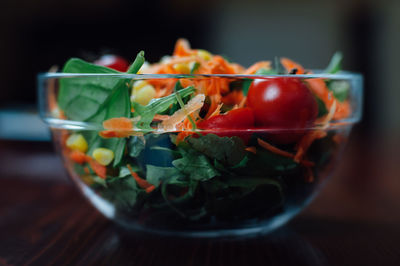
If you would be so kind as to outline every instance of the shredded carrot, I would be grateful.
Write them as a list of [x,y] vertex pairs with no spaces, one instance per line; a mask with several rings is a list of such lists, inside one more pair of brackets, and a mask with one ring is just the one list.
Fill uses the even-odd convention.
[[242,101],[239,103],[238,108],[243,108],[244,107],[246,103],[247,97],[243,97]]
[[105,129],[117,131],[127,131],[132,129],[133,127],[133,125],[131,119],[124,117],[119,117],[117,118],[112,118],[107,120],[103,122],[103,126]]
[[81,164],[85,163],[87,158],[86,159],[86,154],[80,151],[76,150],[72,151],[71,152],[69,155],[69,158],[73,161],[79,164]]
[[187,56],[192,54],[192,51],[191,51],[189,42],[185,39],[181,38],[180,40],[179,38],[175,46],[175,48],[173,54],[175,56]]
[[293,69],[297,69],[297,74],[304,74],[305,72],[304,68],[299,64],[287,58],[282,57],[280,61],[281,61],[281,63],[289,74]]
[[220,114],[221,106],[222,108],[223,104],[224,103],[219,104],[215,110],[209,117],[210,119],[212,117]]
[[171,117],[168,115],[163,115],[157,114],[154,116],[154,120],[157,121],[163,121],[168,119],[169,118]]
[[348,117],[351,113],[351,107],[349,102],[347,101],[343,102],[338,102],[337,104],[337,108],[333,116],[333,119],[337,120],[342,119]]
[[299,162],[301,161],[304,155],[313,142],[314,140],[322,138],[326,136],[328,134],[324,131],[320,130],[314,130],[304,135],[300,141],[298,145],[298,148],[295,156],[294,157],[294,161]]
[[92,158],[90,157],[87,159],[89,159],[88,162],[93,171],[101,178],[104,179],[106,178],[106,167],[102,165]]
[[293,160],[297,163],[299,163],[305,166],[313,166],[314,164],[313,162],[306,160],[302,159],[297,161],[295,158],[295,155],[286,151],[284,151],[280,149],[273,146],[265,141],[264,141],[259,138],[257,140],[259,145],[267,150],[271,151],[271,152],[279,155],[285,157],[295,159]]
[[284,151],[280,149],[273,146],[265,141],[261,140],[263,139],[258,138],[257,141],[260,146],[272,152],[273,153],[286,157],[291,158],[295,157],[294,156],[294,155],[286,151]]
[[83,169],[86,174],[90,174],[90,173],[89,169],[86,165]]
[[177,136],[176,140],[176,144],[180,143],[181,142],[188,136],[192,135],[194,133],[187,131],[184,131],[180,132]]
[[267,69],[267,70],[271,68],[271,62],[269,61],[261,61],[254,64],[247,69],[245,70],[243,74],[254,74],[260,69]]
[[245,150],[254,154],[258,153],[257,152],[257,151],[256,147],[253,146],[245,148]]
[[222,97],[221,102],[228,105],[233,105],[237,104],[238,105],[243,101],[244,97],[243,92],[241,91],[232,91],[231,93],[227,94],[227,95]]
[[149,193],[155,189],[155,186],[150,183],[146,180],[140,177],[137,173],[133,171],[131,166],[128,164],[127,163],[127,167],[138,185],[140,187],[146,190],[147,193]]
[[106,130],[104,131],[100,131],[99,134],[101,137],[106,138],[124,138],[128,137],[132,135],[134,135],[132,131],[118,131],[110,130]]

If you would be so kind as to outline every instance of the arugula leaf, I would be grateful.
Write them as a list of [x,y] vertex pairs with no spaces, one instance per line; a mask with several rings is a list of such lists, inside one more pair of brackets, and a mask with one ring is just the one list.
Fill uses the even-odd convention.
[[173,104],[177,102],[176,94],[179,94],[180,97],[185,97],[193,93],[195,89],[192,85],[186,88],[162,98],[152,99],[148,105],[144,106],[138,103],[133,102],[133,107],[135,111],[133,116],[140,116],[140,120],[138,122],[136,126],[137,127],[144,130],[150,131],[154,130],[150,126],[151,123],[155,114],[163,112],[167,109]]
[[340,52],[336,52],[333,56],[329,64],[325,70],[325,72],[330,74],[334,74],[340,71],[341,70],[341,66],[343,57],[343,54]]
[[214,177],[219,174],[218,172],[209,161],[207,157],[191,149],[187,151],[183,151],[181,148],[181,152],[183,156],[182,158],[174,160],[171,164],[183,173],[187,175],[190,179],[199,181],[203,181],[208,180]]
[[238,137],[220,137],[214,134],[208,134],[197,138],[187,138],[187,142],[196,150],[200,152],[213,159],[216,159],[222,163],[230,166],[234,166],[240,163],[244,158],[246,154],[245,148],[246,148],[242,140]]

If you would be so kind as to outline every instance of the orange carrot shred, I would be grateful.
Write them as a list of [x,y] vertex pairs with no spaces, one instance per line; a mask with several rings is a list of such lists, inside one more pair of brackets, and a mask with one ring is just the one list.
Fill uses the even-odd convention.
[[303,159],[297,161],[294,154],[287,152],[275,147],[259,138],[257,140],[259,145],[267,150],[268,150],[276,154],[286,157],[294,159],[294,161],[308,167],[316,165],[312,162],[307,160],[303,160]]
[[133,171],[131,166],[128,164],[127,163],[127,167],[138,185],[140,187],[146,190],[147,193],[149,193],[156,188],[155,187],[155,186],[150,183],[146,180],[140,177],[137,173]]
[[256,147],[253,146],[245,148],[245,150],[254,154],[258,153],[257,152],[257,151]]
[[302,159],[304,155],[314,140],[319,139],[325,137],[327,133],[325,131],[319,130],[316,130],[312,131],[303,136],[298,145],[298,149],[294,159],[295,162],[300,162]]
[[86,162],[87,158],[86,159],[86,154],[80,151],[76,150],[73,151],[69,154],[69,158],[73,161],[79,164],[82,164]]
[[294,157],[294,155],[288,152],[282,150],[273,146],[265,141],[264,141],[259,138],[258,137],[257,141],[260,146],[274,153],[285,157],[292,158]]
[[287,58],[281,58],[281,64],[283,65],[287,72],[291,72],[293,69],[297,69],[297,74],[304,74],[305,72],[303,67],[299,64]]
[[261,61],[254,64],[247,69],[245,70],[243,74],[255,74],[258,70],[263,68],[268,69],[270,69],[271,63],[270,61]]
[[90,157],[89,156],[90,160],[88,160],[89,164],[92,169],[100,178],[105,179],[106,177],[106,167],[102,165]]
[[179,38],[175,46],[175,48],[173,54],[175,56],[187,56],[191,54],[191,51],[189,42],[185,39],[181,38],[180,40]]
[[83,169],[86,174],[90,174],[89,168],[87,166],[83,168]]
[[133,127],[132,121],[128,118],[124,117],[119,117],[117,118],[112,118],[107,120],[103,122],[103,126],[105,129],[112,130],[122,130],[120,131],[127,130],[131,130]]

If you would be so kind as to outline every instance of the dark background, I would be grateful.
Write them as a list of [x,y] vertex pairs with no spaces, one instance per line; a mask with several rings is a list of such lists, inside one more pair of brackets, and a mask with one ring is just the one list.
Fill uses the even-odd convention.
[[2,2],[0,10],[0,50],[1,54],[0,69],[2,83],[0,87],[0,108],[27,107],[36,103],[36,73],[47,71],[53,65],[61,66],[69,57],[76,56],[91,60],[105,53],[116,53],[132,60],[140,49],[145,50],[147,61],[154,62],[166,54],[170,54],[177,38],[186,37],[194,47],[207,49],[214,53],[220,53],[246,66],[256,61],[282,56],[286,56],[298,61],[308,68],[324,68],[335,51],[344,51],[344,69],[363,73],[365,78],[365,103],[364,118],[359,130],[363,134],[373,136],[400,131],[400,114],[397,102],[400,98],[398,67],[400,40],[400,1],[339,1],[295,0],[272,1],[228,1],[218,0],[188,1],[182,0],[160,1],[90,0],[51,1],[47,0],[25,1],[13,1],[7,0]]

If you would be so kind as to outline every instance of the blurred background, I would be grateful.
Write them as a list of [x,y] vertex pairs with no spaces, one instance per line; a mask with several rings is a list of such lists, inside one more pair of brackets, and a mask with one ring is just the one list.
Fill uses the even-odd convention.
[[[186,37],[193,47],[206,49],[214,53],[222,54],[248,67],[253,61],[272,60],[276,56],[285,56],[301,63],[307,68],[325,68],[334,52],[339,50],[344,53],[344,69],[363,73],[365,80],[364,118],[354,131],[349,149],[340,173],[341,179],[351,191],[360,190],[366,195],[372,191],[383,200],[400,205],[399,157],[398,152],[400,136],[400,76],[399,72],[400,50],[400,0],[388,0],[309,0],[297,1],[293,0],[271,1],[254,0],[240,1],[209,0],[195,1],[181,0],[159,1],[87,0],[52,0],[19,1],[3,0],[0,11],[0,74],[1,78],[0,95],[0,139],[13,141],[12,147],[23,149],[24,155],[42,150],[51,150],[51,142],[35,142],[49,140],[48,131],[36,114],[36,74],[47,71],[53,65],[61,66],[69,57],[80,57],[90,61],[105,53],[114,53],[133,60],[138,51],[144,49],[147,61],[154,62],[166,54],[171,54],[177,37]],[[38,156],[31,157],[0,155],[0,174],[11,176],[28,173],[21,168],[18,160],[34,165],[39,172],[30,172],[43,177],[61,169],[60,163],[55,161],[53,153],[43,153],[42,161]],[[17,145],[15,140],[25,140]],[[47,166],[50,170],[42,172]],[[386,192],[393,190],[392,194]]]
[[[86,0],[52,1],[48,0],[22,1],[4,0],[0,12],[0,49],[1,53],[0,70],[2,81],[0,89],[0,137],[19,137],[4,125],[4,110],[36,109],[36,73],[47,71],[53,65],[62,66],[67,59],[73,56],[92,60],[104,53],[115,53],[132,60],[140,49],[144,49],[149,62],[159,60],[161,56],[171,53],[177,38],[186,37],[194,48],[203,48],[215,53],[220,53],[246,66],[261,59],[272,59],[276,56],[286,56],[300,62],[308,68],[324,68],[335,51],[344,51],[344,69],[363,73],[365,78],[365,108],[360,133],[370,136],[397,136],[400,132],[400,108],[398,102],[400,98],[400,77],[397,73],[400,56],[400,1],[336,0],[319,1],[315,0],[296,1],[292,0],[274,1],[249,0],[245,2],[237,0],[230,1],[218,0],[189,1],[185,0],[156,1]],[[42,130],[34,127],[38,120],[28,123],[33,117],[28,117],[25,131],[31,131],[31,138],[41,139]],[[25,132],[22,138],[29,138],[29,133]]]

